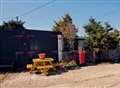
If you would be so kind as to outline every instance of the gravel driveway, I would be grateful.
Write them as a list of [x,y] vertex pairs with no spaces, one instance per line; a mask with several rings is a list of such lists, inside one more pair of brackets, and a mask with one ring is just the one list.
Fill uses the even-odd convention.
[[69,70],[69,71],[58,75],[44,76],[43,76],[39,74],[30,74],[27,72],[16,73],[12,73],[0,74],[0,77],[3,78],[1,82],[0,80],[0,88],[120,88],[120,64],[113,64],[103,63],[105,64],[101,64],[94,66],[81,67],[80,69],[73,70]]

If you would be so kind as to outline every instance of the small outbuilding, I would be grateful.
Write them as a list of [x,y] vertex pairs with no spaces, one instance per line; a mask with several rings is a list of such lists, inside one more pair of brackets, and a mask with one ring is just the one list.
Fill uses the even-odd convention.
[[0,67],[6,66],[13,65],[14,68],[17,69],[21,68],[24,69],[26,68],[26,64],[31,63],[33,58],[38,57],[38,54],[41,53],[45,53],[46,55],[46,57],[50,57],[54,58],[55,61],[59,61],[61,58],[62,44],[61,33],[51,32],[53,31],[49,31],[33,30],[27,29],[25,30],[12,30],[0,32]]

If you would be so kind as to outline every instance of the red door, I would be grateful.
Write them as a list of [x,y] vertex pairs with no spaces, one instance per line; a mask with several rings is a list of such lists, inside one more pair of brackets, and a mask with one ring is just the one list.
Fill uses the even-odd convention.
[[85,52],[84,51],[80,51],[79,54],[79,58],[80,64],[85,64]]

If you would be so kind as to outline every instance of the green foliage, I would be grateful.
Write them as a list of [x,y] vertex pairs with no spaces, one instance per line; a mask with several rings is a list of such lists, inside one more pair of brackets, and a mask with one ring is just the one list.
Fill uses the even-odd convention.
[[0,30],[2,30],[2,26],[0,24]]
[[90,19],[88,24],[84,26],[87,36],[86,37],[85,44],[86,48],[88,48],[96,52],[99,52],[105,49],[113,49],[118,47],[119,43],[119,31],[114,29],[107,23],[106,22],[103,26],[101,23],[102,22],[98,22],[93,18]]
[[64,46],[67,47],[67,45],[70,50],[70,48],[73,49],[74,47],[74,39],[76,38],[77,34],[76,34],[78,30],[75,26],[72,21],[72,19],[69,14],[67,14],[62,18],[63,19],[57,22],[55,22],[55,25],[54,25],[52,30],[56,32],[61,32],[63,36],[64,42]]
[[2,26],[1,24],[0,27],[0,31],[13,30],[21,30],[25,29],[24,25],[25,21],[24,23],[23,21],[18,19],[18,18],[17,16],[16,20],[11,20],[7,22],[3,22]]

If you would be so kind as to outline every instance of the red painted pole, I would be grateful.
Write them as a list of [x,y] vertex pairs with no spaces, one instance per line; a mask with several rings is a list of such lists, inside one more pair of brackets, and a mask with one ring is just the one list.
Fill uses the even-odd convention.
[[85,51],[82,49],[80,49],[79,54],[79,63],[82,64],[80,65],[85,64]]

